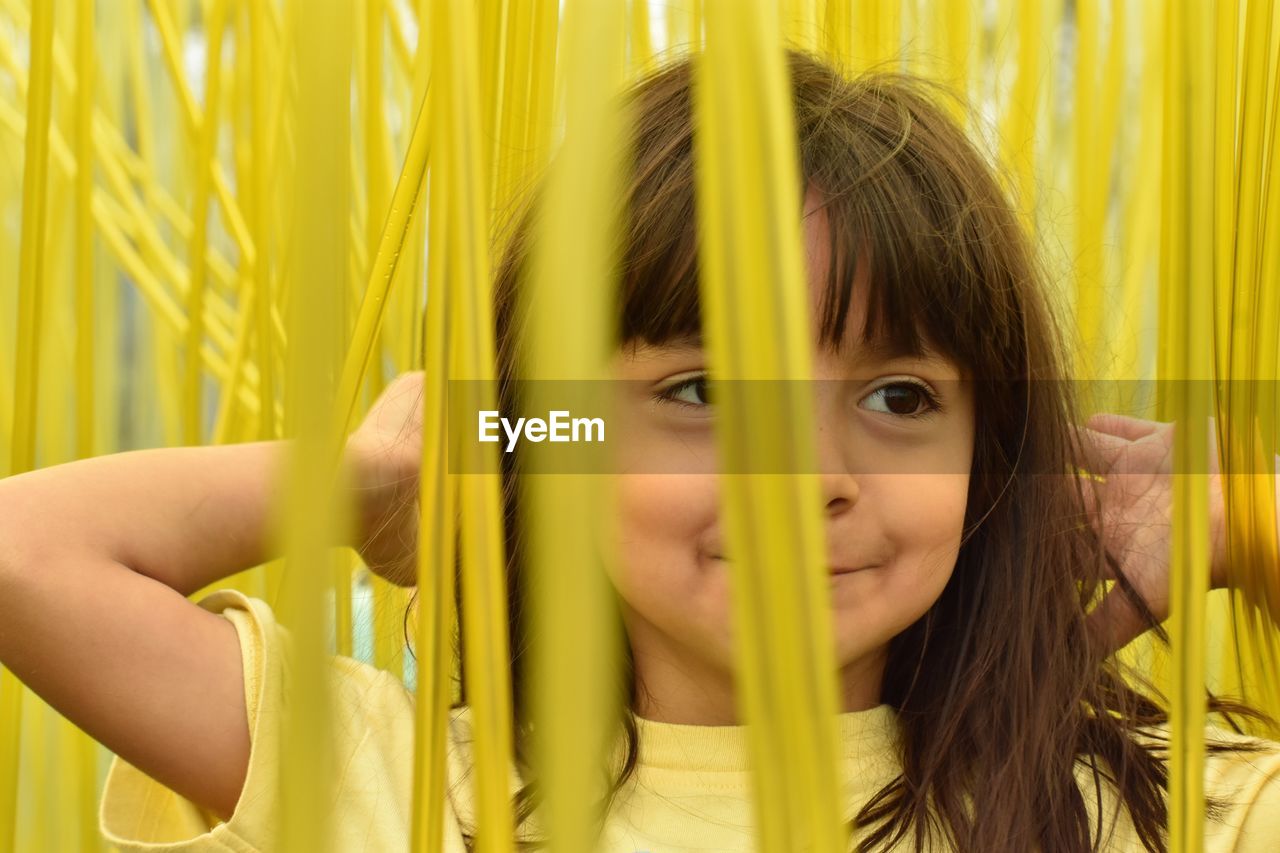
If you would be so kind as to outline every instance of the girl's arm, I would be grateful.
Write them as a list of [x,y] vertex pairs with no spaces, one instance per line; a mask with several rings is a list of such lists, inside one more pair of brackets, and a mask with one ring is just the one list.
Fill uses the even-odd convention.
[[[173,790],[226,820],[236,808],[247,769],[250,744],[238,634],[231,622],[188,601],[186,596],[213,582],[270,559],[270,514],[288,447],[284,441],[138,451],[70,463],[0,480],[0,662],[57,710],[125,760]],[[395,380],[350,440],[344,460],[355,486],[357,542],[374,564],[411,565],[417,516],[400,508],[406,495],[414,495],[421,442],[403,393],[420,387],[420,374]]]
[[267,514],[284,445],[267,443],[138,451],[51,467],[0,481],[0,661],[54,708],[121,757],[171,789],[225,819],[232,813],[243,785],[250,751],[239,640],[231,622],[188,601],[185,596],[212,582],[264,561]]

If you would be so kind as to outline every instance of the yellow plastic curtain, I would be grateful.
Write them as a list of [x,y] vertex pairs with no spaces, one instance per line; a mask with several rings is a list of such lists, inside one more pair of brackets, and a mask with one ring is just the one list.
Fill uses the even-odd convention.
[[[494,475],[449,473],[444,423],[426,423],[415,657],[405,656],[401,620],[409,593],[372,576],[352,554],[313,553],[306,513],[342,512],[322,501],[337,443],[388,381],[403,370],[425,369],[427,411],[443,411],[449,380],[494,378],[490,277],[510,216],[557,152],[580,148],[551,192],[533,283],[540,307],[573,305],[580,328],[573,336],[530,308],[530,359],[541,379],[594,379],[610,344],[609,205],[616,193],[615,147],[628,118],[610,114],[615,86],[702,46],[699,155],[708,343],[717,372],[749,380],[807,376],[797,223],[766,214],[797,198],[780,49],[785,44],[819,51],[853,74],[870,67],[916,72],[949,83],[971,106],[957,115],[998,166],[1053,274],[1056,300],[1076,325],[1075,379],[1090,381],[1089,407],[1178,422],[1171,651],[1143,637],[1122,654],[1172,696],[1175,736],[1171,825],[1178,849],[1195,850],[1201,829],[1203,684],[1280,713],[1280,551],[1276,529],[1277,382],[1280,374],[1280,241],[1261,239],[1280,219],[1280,13],[1274,0],[1166,4],[1157,0],[995,0],[981,16],[975,4],[896,0],[564,0],[323,0],[76,0],[0,0],[0,216],[0,316],[0,454],[6,474],[136,447],[297,437],[328,462],[292,473],[284,558],[220,583],[268,600],[304,640],[303,691],[323,691],[322,653],[352,654],[391,672],[419,690],[413,849],[440,849],[444,726],[455,672],[452,564],[461,560],[484,849],[512,849],[505,767],[511,752],[498,484]],[[828,724],[834,704],[821,586],[780,587],[768,568],[782,552],[817,568],[814,491],[803,478],[735,477],[725,496],[730,534],[748,556],[733,579],[744,717],[751,723],[761,849],[787,849],[802,827],[822,849],[841,847]],[[596,525],[606,524],[609,497],[597,482],[565,477],[531,492],[532,518],[552,506],[579,505],[588,525],[532,544],[532,576],[572,554],[583,597],[534,601],[548,628],[533,713],[545,723],[549,829],[564,850],[589,837],[597,778],[555,745],[588,732],[603,745],[614,699],[581,702],[586,685],[608,681],[617,656],[593,579]],[[0,850],[96,849],[96,802],[107,755],[4,671],[0,671]],[[1232,591],[1205,592],[1207,451],[1215,445],[1223,469]],[[759,414],[757,435],[721,434],[722,453],[779,454],[780,419],[805,424],[804,399]],[[307,814],[309,757],[286,775],[281,827],[292,842],[323,845]],[[303,562],[329,565],[333,593],[296,583]],[[326,721],[314,715],[298,732],[323,741]],[[332,388],[316,381],[318,362],[334,364]]]
[[774,37],[777,12],[765,4],[708,0],[706,11],[706,49],[696,69],[695,95],[696,137],[704,325],[711,369],[720,381],[717,403],[723,416],[716,433],[722,467],[734,472],[723,485],[727,551],[734,555],[730,582],[740,704],[748,732],[760,850],[781,851],[798,848],[834,852],[847,848],[835,761],[837,703],[820,494],[814,475],[738,473],[815,471],[810,384],[801,380],[812,376],[807,297],[799,216],[778,215],[801,197],[796,148],[781,50]]

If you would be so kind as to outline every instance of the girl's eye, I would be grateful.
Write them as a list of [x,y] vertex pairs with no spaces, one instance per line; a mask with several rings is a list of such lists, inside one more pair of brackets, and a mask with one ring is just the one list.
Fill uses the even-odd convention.
[[908,381],[900,381],[883,386],[870,394],[866,399],[870,400],[879,397],[885,408],[874,410],[901,417],[925,418],[940,410],[941,406],[932,392],[924,384]]
[[704,373],[686,379],[669,386],[655,395],[656,400],[673,403],[682,406],[694,408],[699,408],[711,405],[711,397],[708,385],[708,376]]
[[[873,410],[900,417],[923,418],[941,410],[941,405],[930,389],[920,383],[911,381],[900,381],[883,386],[870,394],[866,399],[880,398],[883,408]],[[701,408],[713,404],[707,374],[700,374],[671,385],[656,395],[654,399],[692,408]]]

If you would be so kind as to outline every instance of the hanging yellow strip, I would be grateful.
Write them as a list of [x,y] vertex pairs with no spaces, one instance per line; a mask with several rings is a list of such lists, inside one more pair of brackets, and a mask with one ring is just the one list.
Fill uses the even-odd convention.
[[252,269],[251,285],[256,296],[254,313],[260,378],[258,392],[263,415],[259,420],[258,439],[271,440],[279,437],[279,424],[272,415],[276,396],[275,348],[271,332],[271,312],[272,308],[270,254],[271,201],[269,182],[272,152],[268,141],[270,118],[267,96],[272,78],[268,63],[269,27],[265,8],[274,5],[254,2],[249,4],[251,40],[249,46],[249,60],[253,82],[251,100],[251,120],[254,155],[251,159],[251,178],[250,225],[257,250]]
[[[1256,598],[1268,613],[1274,648],[1280,643],[1280,514],[1277,510],[1278,485],[1276,478],[1280,473],[1280,287],[1280,240],[1270,239],[1264,242],[1257,280],[1259,293],[1255,326],[1257,336],[1251,379],[1257,394],[1253,421],[1258,424],[1251,470],[1255,493],[1253,528],[1258,538],[1254,552],[1255,558],[1247,563],[1254,571],[1253,585],[1258,591]],[[1266,153],[1268,181],[1259,229],[1274,234],[1275,223],[1280,223],[1280,65],[1273,63],[1269,89],[1274,97],[1270,105],[1271,125],[1269,132],[1270,148]],[[1280,683],[1271,679],[1265,706],[1280,718]],[[1280,28],[1273,24],[1271,53],[1274,57],[1280,49]],[[1270,659],[1274,673],[1280,665],[1279,655]]]
[[507,82],[506,53],[502,48],[510,26],[512,0],[495,0],[479,5],[480,49],[480,84],[482,111],[482,127],[484,138],[494,143],[501,118],[501,106],[505,98],[504,90]]
[[1169,12],[1165,110],[1165,218],[1162,273],[1162,328],[1175,345],[1162,348],[1160,373],[1170,391],[1163,401],[1177,428],[1174,456],[1174,494],[1171,547],[1171,635],[1172,639],[1171,760],[1169,809],[1170,849],[1195,853],[1203,849],[1204,802],[1205,650],[1205,605],[1209,574],[1208,486],[1207,467],[1208,416],[1212,403],[1212,287],[1214,271],[1214,124],[1202,118],[1213,115],[1215,89],[1213,60],[1214,33],[1212,10],[1207,4],[1185,4]]
[[494,225],[505,224],[511,211],[511,202],[522,165],[522,150],[528,122],[530,67],[532,44],[529,28],[534,10],[533,0],[503,4],[502,30],[484,31],[485,49],[495,54],[497,66],[493,71],[497,76],[494,100],[485,103],[485,114],[493,129],[486,161],[490,170],[490,220]]
[[525,141],[522,150],[526,152],[519,174],[529,176],[537,174],[544,167],[549,153],[555,119],[553,109],[559,17],[559,0],[537,0],[532,25],[533,56],[531,61],[529,110]]
[[1073,185],[1077,191],[1076,237],[1077,277],[1076,289],[1076,324],[1082,339],[1077,354],[1075,377],[1079,380],[1097,379],[1097,353],[1103,345],[1102,246],[1109,189],[1109,171],[1106,175],[1098,174],[1096,158],[1100,125],[1100,93],[1104,87],[1114,89],[1114,84],[1102,79],[1099,64],[1101,33],[1100,0],[1081,0],[1076,5],[1076,23],[1077,53],[1075,65],[1073,130],[1075,155]]
[[1012,85],[1009,103],[1004,112],[1001,128],[1001,138],[1004,148],[1002,160],[1015,176],[1015,192],[1027,230],[1033,229],[1036,204],[1035,166],[1036,132],[1042,83],[1040,71],[1043,52],[1043,3],[1039,0],[1022,0],[1017,5],[1016,33],[1017,43],[1016,75]]
[[[97,419],[95,384],[98,377],[95,328],[100,319],[96,314],[97,304],[94,291],[94,247],[92,217],[93,157],[92,126],[97,83],[94,3],[90,0],[78,0],[76,8],[75,52],[77,79],[74,124],[76,168],[75,189],[75,298],[76,338],[75,361],[76,402],[76,458],[84,459],[95,455],[95,426]],[[63,718],[60,722],[66,752],[59,778],[61,783],[60,802],[75,803],[81,849],[89,851],[101,848],[97,814],[97,758],[102,747]]]
[[[1242,3],[1237,0],[1219,3],[1215,22],[1217,66],[1216,77],[1218,84],[1215,102],[1215,200],[1217,247],[1215,276],[1218,286],[1215,290],[1215,342],[1216,372],[1219,377],[1225,377],[1229,367],[1230,348],[1225,345],[1231,335],[1231,310],[1235,264],[1237,173],[1239,166],[1237,155],[1238,94],[1241,81],[1238,71],[1241,55],[1239,40]],[[1226,444],[1221,428],[1225,425],[1219,420],[1220,433],[1219,440]]]
[[[1233,333],[1231,358],[1233,402],[1230,416],[1228,466],[1239,475],[1227,476],[1230,566],[1243,595],[1248,616],[1246,640],[1253,675],[1247,681],[1256,702],[1271,713],[1280,715],[1280,685],[1273,676],[1280,664],[1280,545],[1277,540],[1275,469],[1278,439],[1277,382],[1280,377],[1280,304],[1275,293],[1280,254],[1275,240],[1258,240],[1254,248],[1256,265],[1244,266],[1250,258],[1237,258],[1234,310],[1247,312],[1253,322]],[[1249,3],[1245,50],[1241,142],[1241,190],[1246,174],[1266,183],[1256,188],[1256,219],[1247,220],[1243,200],[1239,210],[1240,224],[1251,221],[1255,237],[1274,232],[1274,224],[1280,220],[1280,177],[1275,173],[1280,159],[1280,142],[1277,138],[1280,71],[1274,60],[1280,43],[1277,3]]]
[[92,0],[77,0],[76,40],[77,91],[74,122],[76,173],[75,189],[76,195],[75,291],[76,295],[76,378],[77,458],[87,458],[94,455],[94,425],[96,421],[95,390],[96,364],[95,341],[94,248],[92,220],[93,170],[92,127],[96,82],[94,39],[94,5]]
[[630,48],[630,74],[635,75],[643,75],[653,68],[654,56],[653,40],[651,34],[649,0],[630,0],[631,17],[627,42]]
[[190,446],[199,445],[203,439],[203,362],[199,354],[205,330],[204,321],[206,269],[205,258],[208,236],[207,225],[212,172],[217,163],[217,147],[222,70],[222,41],[226,20],[228,0],[214,0],[206,25],[206,57],[204,111],[196,146],[196,177],[192,230],[189,255],[189,281],[186,304],[188,321],[184,380],[183,385],[184,443]]
[[[609,357],[616,347],[616,258],[620,153],[625,149],[615,98],[623,78],[622,56],[614,48],[623,37],[622,11],[612,4],[574,3],[567,6],[563,49],[565,81],[565,137],[549,179],[535,242],[532,294],[523,292],[516,316],[532,330],[520,376],[536,381],[520,385],[528,412],[550,411],[565,405],[562,389],[605,388]],[[613,505],[609,478],[592,474],[555,473],[526,479],[534,609],[535,665],[533,675],[536,766],[545,795],[545,831],[555,852],[596,850],[596,810],[605,792],[602,782],[619,768],[607,764],[619,698],[613,691],[622,650],[613,622],[607,567],[602,561],[600,542],[610,540]],[[605,422],[610,423],[606,394],[589,396]]]
[[366,11],[365,84],[363,103],[365,158],[365,172],[368,201],[366,244],[371,252],[380,238],[387,208],[389,169],[387,159],[388,143],[385,110],[384,76],[385,72],[385,36],[383,0],[365,0]]
[[[34,4],[30,34],[31,77],[29,89],[23,177],[22,224],[19,265],[19,286],[13,435],[8,475],[30,471],[35,466],[38,364],[43,276],[50,116],[52,88],[53,1]],[[22,697],[25,691],[14,675],[0,668],[0,852],[11,853],[16,840],[16,830]]]
[[819,34],[820,15],[817,0],[782,0],[780,7],[781,19],[786,42],[789,46],[808,51],[818,51],[821,46]]
[[704,326],[714,381],[719,381],[717,435],[722,477],[729,548],[739,703],[748,726],[760,851],[843,851],[847,844],[834,759],[837,703],[820,495],[814,463],[808,292],[801,249],[800,192],[788,84],[770,5],[762,0],[746,3],[712,0],[707,3],[707,51],[698,62],[695,92],[697,188],[702,244]]
[[241,383],[245,362],[248,357],[249,341],[257,294],[250,283],[239,306],[241,312],[229,367],[229,375],[221,384],[217,411],[211,440],[211,444],[223,444],[231,441],[232,429],[232,413],[236,411],[238,396],[242,389]]
[[[1226,346],[1226,397],[1218,426],[1224,449],[1224,496],[1228,525],[1228,552],[1233,585],[1240,590],[1243,607],[1234,611],[1236,640],[1245,651],[1241,676],[1248,696],[1269,711],[1280,712],[1280,690],[1272,676],[1280,660],[1280,589],[1275,570],[1276,541],[1271,480],[1264,475],[1276,442],[1274,405],[1265,403],[1272,390],[1265,380],[1276,375],[1275,332],[1262,324],[1263,316],[1274,316],[1274,278],[1266,278],[1274,249],[1260,239],[1266,228],[1269,193],[1263,179],[1268,173],[1266,139],[1274,109],[1271,102],[1276,71],[1271,62],[1280,32],[1275,25],[1276,3],[1266,0],[1248,3],[1244,23],[1238,127],[1238,187],[1232,288],[1220,300],[1221,310],[1230,312],[1219,327],[1230,333]],[[1259,404],[1270,410],[1263,415]]]
[[[181,48],[170,9],[164,0],[144,0],[152,14],[161,42],[167,67],[180,103],[185,132],[193,142],[197,139],[203,117],[183,72]],[[212,179],[215,192],[229,231],[239,241],[241,252],[253,252],[253,246],[247,239],[248,231],[238,204],[230,192],[229,184],[222,169],[219,165],[215,169]]]
[[[419,484],[418,602],[416,606],[417,700],[415,707],[414,806],[411,846],[412,853],[441,853],[444,842],[444,804],[447,796],[446,742],[453,673],[454,606],[456,481],[448,475],[446,418],[426,416],[423,421],[423,458]],[[446,412],[450,349],[449,304],[452,289],[445,284],[448,271],[446,251],[428,252],[427,293],[423,349],[424,381],[423,412]],[[429,196],[428,239],[430,247],[446,246],[451,227],[449,206],[451,174],[434,166]],[[419,124],[437,132],[437,123],[419,117]],[[440,23],[431,20],[433,30]]]
[[855,59],[855,47],[851,0],[826,0],[825,9],[822,20],[822,48],[829,60],[847,70],[853,67]]
[[[974,13],[975,5],[963,0],[952,0],[942,5],[942,13],[938,16],[936,25],[942,27],[941,39],[945,58],[944,78],[965,101],[966,105],[971,91],[976,48]],[[967,125],[970,118],[970,112],[965,110],[956,115],[956,119]]]
[[305,286],[306,298],[293,300],[287,358],[289,385],[286,432],[292,439],[285,494],[286,504],[282,531],[285,557],[278,610],[293,636],[286,665],[290,678],[290,721],[280,746],[280,846],[284,850],[325,851],[330,841],[330,781],[335,768],[332,754],[325,612],[336,555],[323,544],[348,524],[347,509],[338,498],[347,491],[334,481],[335,461],[345,435],[333,427],[333,381],[343,337],[339,312],[344,289],[349,215],[350,74],[351,54],[349,6],[341,0],[306,0],[304,13],[297,16],[295,32],[298,143],[294,157],[293,273]]
[[[1144,96],[1138,112],[1138,130],[1132,162],[1136,162],[1128,188],[1120,203],[1122,222],[1120,238],[1121,253],[1125,260],[1120,286],[1122,306],[1115,321],[1115,329],[1140,329],[1150,289],[1147,283],[1153,262],[1158,263],[1160,193],[1162,98]],[[1153,371],[1148,366],[1148,343],[1136,334],[1121,332],[1114,338],[1117,365],[1112,378],[1127,380],[1150,376]],[[1143,92],[1158,91],[1164,63],[1163,38],[1153,37],[1143,41],[1141,66],[1137,90]],[[1150,2],[1143,7],[1142,26],[1146,32],[1160,33],[1164,25],[1161,4]],[[1121,410],[1129,409],[1130,404],[1125,403]]]
[[423,184],[431,141],[429,93],[425,93],[415,123],[404,165],[395,187],[387,220],[381,235],[350,343],[344,361],[336,399],[338,421],[344,433],[350,430],[358,402],[360,389],[373,354],[377,330],[382,322],[391,283],[399,263],[413,213]]
[[38,3],[34,9],[31,24],[31,79],[29,84],[23,179],[22,220],[19,266],[19,286],[13,440],[9,461],[9,476],[31,470],[35,464],[35,436],[37,392],[39,385],[39,337],[41,325],[41,296],[44,280],[50,116],[52,89],[51,61],[53,26],[51,3]]
[[[432,21],[435,98],[432,115],[433,181],[446,174],[448,232],[445,241],[431,246],[431,253],[442,252],[447,256],[444,279],[431,285],[450,288],[451,314],[458,333],[451,336],[451,377],[481,385],[480,409],[496,409],[495,364],[487,217],[488,185],[479,103],[478,30],[471,5],[437,0]],[[511,705],[506,607],[505,569],[499,475],[495,473],[458,474],[461,539],[462,604],[464,609],[465,673],[474,729],[476,811],[479,853],[510,853],[514,826],[509,782],[512,756]],[[497,472],[497,446],[480,448],[492,458],[463,458],[463,471]]]

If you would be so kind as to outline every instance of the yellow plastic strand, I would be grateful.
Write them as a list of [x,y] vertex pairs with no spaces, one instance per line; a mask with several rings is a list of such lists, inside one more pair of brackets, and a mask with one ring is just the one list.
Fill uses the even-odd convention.
[[1079,209],[1076,246],[1078,269],[1076,316],[1082,345],[1077,354],[1076,378],[1093,379],[1106,370],[1108,330],[1104,288],[1105,248],[1114,150],[1120,88],[1113,82],[1119,77],[1124,35],[1122,5],[1112,4],[1104,64],[1102,49],[1102,7],[1098,0],[1082,0],[1076,7],[1076,31],[1078,44],[1075,93],[1075,167]]
[[[1236,96],[1242,81],[1238,68],[1241,58],[1239,35],[1244,4],[1234,1],[1219,3],[1215,27],[1218,62],[1215,73],[1218,84],[1215,102],[1215,128],[1217,136],[1215,144],[1215,209],[1218,244],[1215,254],[1215,277],[1220,286],[1215,289],[1215,341],[1228,341],[1230,333],[1232,287],[1227,286],[1235,277],[1235,240],[1238,162],[1236,133],[1239,120],[1240,99]],[[1229,369],[1230,348],[1218,345],[1215,350],[1217,376],[1225,376]]]
[[492,28],[482,30],[483,52],[494,57],[487,85],[493,87],[493,99],[484,115],[491,142],[487,159],[492,176],[490,187],[492,221],[494,230],[502,230],[515,208],[516,196],[531,162],[530,138],[538,122],[546,119],[532,114],[534,51],[537,47],[532,29],[535,20],[548,5],[537,0],[512,4],[502,4],[501,17],[487,22]]
[[537,174],[543,167],[549,155],[554,121],[554,88],[557,64],[557,41],[559,22],[559,3],[555,0],[541,0],[537,5],[531,23],[532,28],[533,56],[531,62],[529,120],[526,124],[526,155],[519,173],[525,175]]
[[[1139,115],[1139,126],[1131,160],[1137,164],[1122,203],[1121,254],[1127,261],[1121,265],[1122,306],[1113,328],[1121,330],[1140,328],[1151,289],[1146,284],[1151,269],[1158,268],[1159,230],[1160,226],[1161,130],[1163,102],[1161,98],[1149,97],[1143,99]],[[1113,377],[1123,381],[1153,375],[1154,352],[1150,357],[1143,350],[1143,342],[1137,334],[1119,332],[1114,339],[1117,352]],[[1144,41],[1139,91],[1150,91],[1159,87],[1164,63],[1164,39],[1152,38]],[[1160,4],[1150,2],[1144,7],[1142,19],[1149,30],[1162,33],[1164,25]]]
[[[507,101],[506,89],[510,83],[510,75],[504,43],[510,43],[514,26],[511,20],[513,13],[511,0],[495,0],[490,3],[481,4],[479,9],[480,81],[483,132],[493,150],[489,157],[494,164],[500,160],[500,152],[496,150],[498,142],[498,129],[502,122],[502,107]],[[491,187],[491,191],[496,191],[497,187]]]
[[[446,736],[451,695],[452,661],[456,618],[454,604],[456,479],[447,473],[447,435],[445,418],[425,418],[423,424],[423,461],[419,483],[420,533],[418,547],[418,590],[416,643],[419,687],[415,711],[414,799],[411,848],[414,853],[439,853],[443,850],[444,810],[446,795]],[[433,251],[428,254],[428,279],[423,356],[424,372],[423,412],[445,411],[449,373],[451,288],[445,285],[448,268],[445,252]],[[438,247],[446,242],[449,226],[448,176],[442,174],[432,185],[429,201],[430,244]]]
[[[250,2],[250,60],[253,83],[251,114],[253,144],[257,155],[252,158],[251,170],[252,192],[250,218],[253,239],[259,250],[252,267],[251,287],[257,297],[255,319],[260,375],[259,398],[264,416],[260,418],[258,438],[265,440],[277,438],[276,424],[270,414],[276,395],[273,342],[271,332],[271,286],[270,247],[271,209],[268,182],[271,149],[268,143],[268,126],[271,122],[267,98],[269,82],[274,82],[268,63],[268,17],[265,11],[274,4]],[[284,78],[287,72],[281,71],[279,77]]]
[[[114,214],[120,219],[137,227],[138,231],[129,236],[143,243],[145,248],[167,272],[166,279],[182,289],[188,278],[186,270],[166,245],[155,223],[131,189],[126,170],[144,185],[144,198],[151,195],[149,187],[154,184],[143,165],[120,154],[118,146],[109,151],[105,148],[103,125],[99,117],[95,122],[95,140],[94,153],[98,158],[108,182],[128,209],[129,215]],[[192,229],[191,220],[176,208],[171,196],[157,188],[156,206],[184,237],[190,238]],[[53,159],[68,176],[75,178],[75,158],[57,127],[50,127],[50,147]],[[210,250],[204,257],[222,282],[230,282],[234,275],[226,260]],[[0,123],[15,133],[23,133],[26,119],[14,115],[7,105],[0,104]],[[224,319],[232,314],[225,302],[214,302],[213,307]],[[272,315],[275,338],[283,338],[283,330],[278,316]],[[215,326],[211,328],[216,337],[226,340],[225,326]],[[16,79],[20,89],[25,88],[25,75]],[[117,132],[114,142],[121,145]],[[99,193],[94,191],[95,204]]]
[[[379,240],[386,215],[389,191],[389,141],[385,117],[386,29],[385,18],[390,16],[382,0],[365,0],[362,116],[364,120],[364,164],[366,196],[365,258],[370,257]],[[399,622],[403,612],[403,604],[397,591],[379,577],[369,577],[373,595],[373,636],[375,665],[393,672],[402,672],[401,650],[403,645]],[[382,357],[370,361],[368,379],[372,393],[380,392],[385,383]],[[374,353],[383,351],[384,326],[375,335]]]
[[[75,353],[76,402],[76,458],[89,458],[95,454],[97,417],[95,393],[97,369],[95,324],[98,306],[94,291],[94,235],[92,222],[93,160],[92,131],[95,101],[96,67],[94,4],[91,0],[78,0],[76,9],[75,50],[77,85],[74,118],[75,153],[77,169],[75,179],[75,271],[76,338]],[[64,762],[60,770],[61,802],[76,803],[77,827],[81,850],[99,850],[96,789],[98,745],[68,721],[59,718],[63,736]]]
[[[384,81],[385,69],[386,17],[383,0],[365,0],[364,33],[364,95],[361,106],[364,123],[364,160],[366,191],[366,215],[365,244],[367,253],[372,253],[377,245],[385,219],[389,192],[389,143],[385,115],[385,92]],[[382,366],[376,362],[372,366],[380,379]],[[381,381],[376,381],[374,391],[380,391]]]
[[1223,318],[1218,328],[1229,332],[1230,349],[1226,356],[1227,396],[1218,425],[1220,443],[1224,448],[1224,496],[1227,507],[1229,565],[1243,600],[1234,613],[1237,645],[1245,650],[1237,667],[1247,695],[1272,712],[1280,709],[1280,688],[1273,675],[1280,662],[1280,548],[1277,544],[1276,495],[1273,476],[1277,437],[1275,384],[1280,367],[1277,319],[1280,315],[1274,292],[1277,258],[1275,246],[1258,238],[1280,219],[1276,169],[1275,98],[1280,69],[1273,63],[1278,35],[1274,2],[1249,3],[1244,23],[1246,31],[1257,36],[1246,40],[1242,58],[1239,116],[1239,198],[1234,212],[1236,217],[1233,288],[1218,301]]
[[8,474],[16,474],[34,468],[36,456],[35,418],[37,390],[39,385],[39,334],[41,322],[41,286],[44,266],[49,148],[49,128],[52,90],[51,57],[53,29],[52,4],[38,4],[32,19],[31,83],[29,88],[23,178],[22,220],[24,224],[20,247],[17,365],[15,388],[15,416]]
[[[451,377],[480,385],[479,408],[496,410],[495,367],[486,206],[489,195],[479,104],[478,29],[471,6],[438,0],[433,8],[433,79],[438,84],[431,119],[433,145],[432,192],[439,180],[447,199],[445,240],[431,251],[446,253],[444,279],[430,285],[449,289],[452,319],[470,334],[451,337]],[[464,666],[474,731],[477,850],[481,853],[509,853],[513,848],[514,823],[509,782],[512,757],[511,700],[508,672],[509,653],[503,575],[505,564],[498,473],[466,473],[458,475],[464,639],[467,650]],[[464,471],[496,471],[497,446],[484,446],[490,459],[461,456]]]
[[852,65],[855,59],[855,52],[851,4],[845,0],[827,0],[822,26],[822,48],[828,57],[848,68]]
[[800,49],[817,52],[821,47],[819,8],[818,0],[783,0],[780,15],[787,43]]
[[1016,71],[1002,127],[1003,161],[1014,172],[1016,197],[1028,226],[1033,226],[1036,206],[1035,157],[1036,130],[1042,86],[1041,77],[1041,61],[1043,50],[1043,4],[1041,0],[1021,0],[1017,3],[1016,36],[1017,40]]
[[1205,649],[1205,604],[1209,573],[1207,417],[1212,401],[1209,380],[1212,376],[1212,290],[1202,285],[1214,276],[1214,125],[1202,119],[1213,114],[1215,88],[1212,57],[1215,38],[1211,8],[1187,5],[1170,12],[1167,32],[1168,56],[1165,96],[1165,206],[1162,327],[1179,342],[1163,351],[1159,368],[1174,390],[1165,396],[1166,411],[1175,419],[1178,430],[1174,449],[1174,483],[1171,556],[1172,695],[1170,705],[1171,751],[1169,825],[1171,849],[1195,853],[1203,849],[1204,801]]
[[94,7],[92,0],[78,0],[76,19],[77,100],[75,105],[76,213],[75,274],[76,278],[76,344],[77,456],[85,459],[94,455],[94,426],[96,419],[94,387],[96,355],[95,350],[94,246],[92,219],[93,163],[92,124],[95,92]]
[[[419,853],[438,853],[443,850],[444,806],[447,797],[445,744],[454,670],[452,642],[455,635],[453,547],[454,488],[446,473],[446,446],[442,419],[424,425],[424,458],[420,494],[421,520],[419,593],[416,640],[419,690],[415,711],[414,808],[411,849]],[[445,405],[444,318],[433,316],[446,310],[442,305],[438,310],[429,301],[426,364],[432,365],[423,404]]]
[[[563,388],[606,388],[617,310],[616,238],[618,231],[623,117],[613,99],[623,77],[622,57],[613,47],[623,39],[622,12],[608,4],[583,3],[569,7],[564,30],[565,136],[547,186],[535,248],[532,294],[525,294],[517,313],[530,328],[528,347],[524,406],[531,412],[549,411],[563,404]],[[556,473],[527,481],[535,646],[533,684],[538,777],[545,790],[545,831],[555,852],[597,849],[597,808],[606,792],[602,781],[618,769],[610,762],[620,697],[601,687],[618,683],[619,638],[611,621],[609,574],[600,545],[612,531],[614,503],[609,478],[593,474]],[[605,423],[610,423],[608,394],[589,395]],[[564,518],[575,519],[571,529],[564,528]]]
[[227,12],[228,0],[213,0],[206,28],[206,49],[209,57],[205,71],[204,113],[196,148],[196,177],[192,232],[189,255],[190,273],[186,304],[188,321],[183,395],[184,413],[184,440],[187,445],[200,444],[203,436],[203,364],[199,354],[200,345],[204,335],[204,314],[206,271],[204,260],[208,236],[207,225],[211,179],[216,164],[222,70],[221,51]]
[[382,320],[389,291],[423,182],[431,143],[429,98],[425,94],[415,125],[405,163],[395,188],[387,221],[383,230],[348,350],[344,361],[336,398],[337,416],[344,431],[349,431],[355,414],[358,392],[374,349],[375,333]]
[[[44,264],[50,117],[52,89],[53,2],[36,4],[31,19],[31,79],[29,87],[23,173],[22,220],[19,266],[17,338],[12,437],[7,473],[11,475],[31,470],[36,462],[36,400],[40,381],[39,362],[41,315],[41,288]],[[0,769],[0,851],[10,852],[16,842],[20,741],[23,687],[8,670],[0,670]]]
[[[182,70],[181,50],[170,11],[163,0],[145,0],[155,22],[160,38],[167,67],[182,109],[186,133],[194,143],[198,137],[204,118]],[[242,252],[253,252],[253,247],[248,238],[248,231],[239,207],[231,193],[224,173],[219,164],[214,170],[212,178],[214,189],[229,230],[237,239]]]
[[[944,59],[943,79],[959,94],[967,99],[971,90],[972,67],[974,63],[975,45],[974,3],[952,1],[941,4],[941,14],[937,15],[935,25],[941,27],[941,43]],[[955,116],[963,123],[967,123],[969,118],[968,111]]]
[[653,67],[654,51],[650,20],[649,0],[630,0],[631,21],[629,30],[630,66],[632,74],[645,74]]
[[348,524],[347,509],[337,498],[345,490],[334,487],[335,460],[345,435],[333,428],[333,377],[344,342],[338,308],[346,282],[344,277],[350,188],[347,168],[350,125],[351,20],[343,15],[350,8],[340,0],[307,0],[305,14],[299,14],[294,35],[298,78],[297,117],[300,145],[295,152],[294,273],[306,286],[306,297],[292,303],[288,358],[290,399],[286,432],[295,439],[286,477],[287,497],[282,532],[286,557],[279,591],[281,618],[290,628],[294,644],[287,648],[290,679],[290,725],[284,729],[278,762],[292,772],[282,775],[279,784],[279,821],[281,850],[329,850],[330,781],[337,768],[330,749],[329,692],[325,637],[325,611],[334,555],[323,546],[331,532]]
[[[766,3],[707,2],[707,48],[697,67],[695,114],[700,130],[695,140],[705,331],[713,374],[727,386],[718,403],[717,438],[723,476],[739,701],[748,728],[759,849],[837,851],[847,846],[834,761],[836,693],[819,490],[815,478],[798,473],[815,471],[813,435],[807,289],[801,246],[799,191],[790,104],[774,18]],[[758,391],[760,387],[781,388],[784,398]],[[739,474],[762,464],[764,471],[791,473]]]

